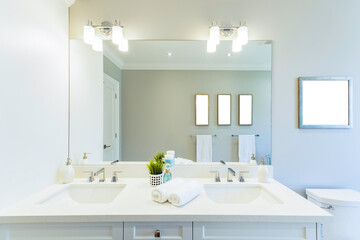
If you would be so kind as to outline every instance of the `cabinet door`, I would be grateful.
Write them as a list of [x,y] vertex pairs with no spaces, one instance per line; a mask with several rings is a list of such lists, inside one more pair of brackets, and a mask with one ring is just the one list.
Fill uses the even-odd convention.
[[194,240],[225,240],[223,239],[232,240],[277,240],[281,239],[302,240],[316,240],[316,223],[311,224],[305,223],[256,223],[212,222],[194,222],[193,226],[194,236]]
[[51,223],[44,224],[22,224],[0,225],[0,240],[62,240],[123,240],[123,223]]
[[154,240],[158,239],[165,240],[192,240],[192,222],[124,222],[124,239],[129,240]]

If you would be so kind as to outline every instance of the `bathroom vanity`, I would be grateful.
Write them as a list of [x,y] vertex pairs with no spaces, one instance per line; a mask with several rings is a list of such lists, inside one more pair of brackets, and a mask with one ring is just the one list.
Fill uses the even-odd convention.
[[[120,163],[116,166],[104,165],[108,177],[114,169],[122,168],[125,172],[116,183],[111,183],[109,177],[105,183],[99,183],[97,178],[93,183],[87,182],[83,171],[97,168],[101,165],[76,167],[77,177],[76,182],[69,184],[56,184],[43,191],[0,212],[0,239],[77,239],[103,239],[126,240],[135,239],[139,240],[152,239],[183,239],[187,240],[216,239],[257,239],[261,240],[278,239],[308,239],[315,240],[321,230],[321,223],[331,221],[331,215],[273,179],[268,183],[259,183],[255,178],[251,178],[257,166],[231,166],[236,170],[246,170],[245,182],[227,182],[225,176],[227,168],[215,164],[211,166],[191,166],[175,167],[174,172],[177,176],[185,175],[187,180],[198,180],[203,186],[201,194],[195,199],[183,207],[176,207],[167,202],[160,205],[152,201],[150,195],[152,188],[149,184],[149,178],[138,177],[128,178],[132,173],[125,169],[137,169],[138,175],[145,172],[144,164],[137,163],[132,166]],[[215,182],[208,170],[219,170],[221,177],[221,183]]]

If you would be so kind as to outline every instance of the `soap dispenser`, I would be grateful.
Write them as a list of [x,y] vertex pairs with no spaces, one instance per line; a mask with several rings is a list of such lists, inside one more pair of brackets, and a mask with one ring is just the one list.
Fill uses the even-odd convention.
[[261,158],[261,164],[258,168],[257,175],[258,179],[258,183],[259,182],[265,183],[268,182],[269,178],[269,175],[268,170],[264,165],[264,160],[265,159]]
[[171,180],[172,180],[172,172],[171,174],[170,169],[171,165],[170,164],[166,164],[165,169],[164,177],[163,178],[163,182],[165,183]]
[[91,153],[84,153],[83,160],[82,158],[81,164],[88,164],[87,155]]
[[254,156],[254,152],[251,157],[250,164],[251,165],[257,165],[257,163]]
[[67,159],[66,165],[62,167],[60,174],[62,183],[64,183],[64,184],[73,182],[75,174],[75,172],[73,166],[71,164],[71,160],[72,159],[68,158]]

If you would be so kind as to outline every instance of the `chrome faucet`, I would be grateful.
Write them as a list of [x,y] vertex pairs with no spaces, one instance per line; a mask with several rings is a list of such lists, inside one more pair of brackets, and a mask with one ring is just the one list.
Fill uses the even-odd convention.
[[94,176],[96,176],[100,174],[100,173],[104,174],[102,176],[102,179],[99,179],[99,182],[105,182],[105,168],[102,168],[100,169],[94,173]]
[[236,175],[234,170],[232,168],[228,168],[227,177],[227,182],[233,182],[232,177]]

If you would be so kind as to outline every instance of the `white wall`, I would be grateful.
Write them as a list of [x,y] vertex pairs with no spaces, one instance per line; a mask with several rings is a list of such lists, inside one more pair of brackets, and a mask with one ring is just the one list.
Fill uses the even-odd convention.
[[83,153],[91,153],[88,157],[88,162],[102,161],[103,157],[103,76],[103,56],[102,52],[96,52],[92,50],[91,46],[86,44],[80,40],[70,40],[70,58],[71,100],[71,121],[70,130],[71,128],[70,149],[71,157],[75,163],[79,163],[82,159]]
[[[246,20],[249,27],[250,39],[259,40],[266,39],[273,40],[272,116],[272,152],[276,178],[295,190],[302,191],[307,187],[348,187],[360,190],[359,172],[360,166],[358,146],[360,141],[360,119],[359,110],[360,99],[358,95],[360,88],[359,82],[360,76],[359,60],[360,52],[360,20],[359,15],[360,1],[356,0],[291,0],[225,0],[194,0],[172,1],[167,0],[141,1],[141,8],[138,1],[128,0],[79,0],[71,7],[71,37],[81,38],[81,30],[88,17],[97,23],[106,20],[120,19],[125,28],[128,39],[196,39],[205,40],[208,35],[208,28],[213,20],[227,24],[237,24],[242,20]],[[298,76],[352,76],[354,81],[354,128],[349,130],[298,130],[297,125],[297,80]],[[113,5],[109,11],[105,11],[104,6]]]
[[60,164],[65,163],[67,155],[67,105],[68,101],[67,62],[68,11],[63,0],[35,0],[31,1],[25,0],[12,0],[10,1],[1,1],[0,14],[0,28],[2,32],[0,39],[0,71],[1,75],[0,104],[0,209],[14,202],[24,198],[55,182],[57,170]]

